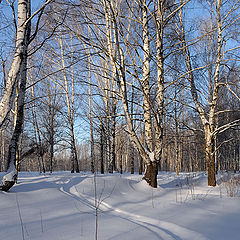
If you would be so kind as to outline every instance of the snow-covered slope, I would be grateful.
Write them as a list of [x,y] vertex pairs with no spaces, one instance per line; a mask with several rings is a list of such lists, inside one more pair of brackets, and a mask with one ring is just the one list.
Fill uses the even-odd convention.
[[[49,175],[40,175],[36,173],[20,173],[19,182],[8,193],[0,192],[0,240],[41,240],[87,240],[96,239],[95,231],[96,221],[96,207],[98,214],[97,222],[98,230],[98,240],[132,240],[136,239],[167,240],[202,240],[206,239],[217,240],[240,240],[240,187],[237,182],[230,184],[226,182],[226,177],[219,176],[218,187],[207,187],[207,181],[204,173],[190,174],[181,174],[177,177],[172,173],[161,173],[158,177],[158,189],[152,189],[144,181],[140,181],[142,176],[129,174],[97,175],[95,182],[92,174],[73,174],[66,172],[62,172]],[[230,194],[234,196],[230,198]]]

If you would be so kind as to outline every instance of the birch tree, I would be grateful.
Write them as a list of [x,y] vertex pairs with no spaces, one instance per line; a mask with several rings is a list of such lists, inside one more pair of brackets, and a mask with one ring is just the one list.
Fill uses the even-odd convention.
[[[193,100],[197,111],[202,122],[205,140],[205,153],[208,175],[208,186],[216,186],[215,167],[215,162],[214,155],[218,146],[214,146],[214,139],[216,135],[227,130],[228,129],[239,123],[239,119],[229,123],[224,124],[221,126],[216,125],[216,116],[221,113],[216,112],[219,96],[219,90],[223,87],[228,87],[229,83],[227,81],[223,81],[223,75],[222,75],[224,67],[222,67],[232,63],[229,58],[229,64],[224,57],[224,56],[237,49],[240,47],[226,49],[227,30],[237,21],[239,21],[239,16],[236,18],[232,18],[239,8],[239,1],[235,1],[230,4],[224,5],[222,0],[214,0],[213,2],[207,1],[212,18],[207,24],[211,26],[201,37],[206,40],[209,36],[213,36],[212,42],[209,44],[214,44],[212,49],[209,49],[210,52],[214,48],[214,57],[208,61],[206,66],[199,66],[199,69],[205,69],[210,68],[213,70],[209,74],[208,96],[204,95],[204,92],[196,85],[196,76],[191,57],[191,53],[189,45],[193,43],[186,41],[184,23],[183,25],[182,11],[179,12],[181,31],[181,36],[183,49],[183,53],[187,70],[187,74]],[[205,103],[207,103],[207,107],[203,107],[204,105],[200,99],[200,94],[204,98]]]
[[[16,179],[16,173],[15,164],[17,148],[20,135],[22,131],[23,124],[24,118],[24,104],[26,89],[27,60],[28,58],[28,47],[30,43],[36,35],[38,28],[40,18],[46,5],[52,1],[50,0],[46,1],[41,8],[31,15],[31,0],[18,0],[18,6],[17,23],[15,23],[16,29],[15,51],[10,69],[8,75],[3,95],[0,104],[0,127],[2,127],[7,118],[8,115],[11,110],[16,88],[19,84],[19,91],[17,97],[17,114],[15,127],[13,133],[9,147],[8,160],[8,170],[7,174],[3,177],[2,184],[2,190],[7,191],[13,186]],[[37,23],[36,31],[31,37],[31,22],[32,18],[37,15],[39,16]],[[15,13],[13,10],[13,14],[15,17]],[[8,2],[13,6],[13,3]]]
[[[140,58],[141,54],[138,53],[139,59],[142,63],[142,79],[139,75],[137,69],[139,68],[134,62],[132,58],[132,51],[140,51],[131,45],[129,43],[128,36],[132,34],[130,30],[121,23],[122,19],[120,19],[118,9],[122,8],[114,1],[103,1],[103,3],[105,14],[106,26],[107,55],[108,55],[112,66],[112,70],[115,74],[118,87],[122,102],[127,124],[127,130],[131,139],[135,146],[139,151],[141,156],[144,160],[146,168],[145,173],[143,178],[153,187],[157,187],[157,182],[158,162],[160,161],[162,152],[162,141],[163,133],[162,128],[164,100],[164,92],[165,88],[164,84],[164,64],[163,41],[164,29],[166,24],[177,11],[189,1],[186,1],[174,8],[172,12],[168,14],[166,10],[168,6],[162,1],[154,1],[154,4],[157,14],[151,12],[150,3],[144,0],[136,2],[141,11],[140,16],[135,20],[140,22],[142,30],[142,46],[135,42],[135,43],[142,51],[143,59]],[[130,111],[127,91],[127,79],[126,58],[128,56],[135,69],[134,75],[138,80],[143,98],[143,108],[144,126],[145,144],[142,144],[134,128],[132,118]],[[157,111],[151,101],[151,90],[149,82],[150,70],[150,50],[149,23],[151,18],[155,20],[157,36],[155,44],[156,48],[157,81],[156,79],[157,85]],[[128,34],[124,35],[123,27]],[[119,41],[123,41],[125,45],[123,46]],[[153,132],[153,128],[155,128],[155,132]],[[131,21],[128,26],[131,26]]]

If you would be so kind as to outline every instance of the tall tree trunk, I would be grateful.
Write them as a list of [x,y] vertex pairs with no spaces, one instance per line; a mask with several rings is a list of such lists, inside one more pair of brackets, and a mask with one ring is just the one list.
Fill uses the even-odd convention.
[[97,168],[97,166],[95,166],[95,162],[94,147],[93,123],[92,108],[92,99],[91,82],[91,64],[90,53],[90,49],[89,52],[88,60],[89,66],[89,115],[90,133],[90,145],[91,145],[90,149],[91,167],[91,172],[93,173],[95,172],[95,168]]
[[150,87],[149,83],[150,71],[150,48],[149,44],[148,19],[148,12],[147,7],[146,0],[143,0],[142,7],[142,14],[143,42],[143,53],[144,57],[143,62],[143,67],[142,71],[143,77],[142,83],[143,93],[143,102],[144,120],[145,142],[146,147],[149,152],[153,152],[153,138],[152,123],[150,96]]
[[16,161],[16,157],[19,139],[22,132],[23,125],[24,119],[24,104],[26,88],[27,75],[27,53],[30,36],[31,28],[31,22],[26,20],[30,17],[31,11],[31,7],[30,0],[18,0],[18,21],[16,41],[16,46],[15,53],[12,64],[10,69],[6,86],[2,100],[0,104],[0,128],[5,120],[7,115],[11,108],[11,103],[17,82],[18,79],[20,83],[17,99],[17,113],[16,122],[11,140],[9,146],[9,150],[7,162],[8,164],[8,170],[7,174],[3,177],[2,188],[3,191],[7,191],[13,186],[16,179],[16,170],[15,165]]
[[91,172],[93,173],[95,172],[95,168],[98,166],[95,166],[95,160],[94,147],[94,143],[93,128],[93,124],[92,117],[90,117],[90,137],[91,151],[90,156],[91,154]]
[[162,156],[163,134],[163,120],[164,98],[164,66],[163,45],[164,21],[164,1],[157,0],[157,17],[156,21],[157,27],[157,40],[156,44],[157,58],[157,112],[155,118],[155,127],[156,131],[155,144],[155,158],[158,163],[161,161]]
[[190,54],[185,38],[185,33],[182,16],[182,11],[179,12],[179,16],[181,28],[181,36],[183,47],[183,51],[185,59],[191,91],[191,94],[196,107],[198,113],[204,127],[205,141],[205,155],[207,167],[208,175],[208,186],[216,186],[215,167],[214,156],[213,139],[216,132],[216,126],[214,126],[215,116],[215,110],[218,98],[219,86],[220,88],[219,79],[219,75],[222,55],[221,50],[222,52],[222,31],[221,12],[222,0],[215,0],[214,4],[216,13],[217,25],[217,45],[215,65],[213,80],[213,84],[210,89],[212,91],[208,94],[210,95],[210,99],[208,100],[209,104],[209,112],[202,108],[198,98],[198,92],[195,83],[191,61]]

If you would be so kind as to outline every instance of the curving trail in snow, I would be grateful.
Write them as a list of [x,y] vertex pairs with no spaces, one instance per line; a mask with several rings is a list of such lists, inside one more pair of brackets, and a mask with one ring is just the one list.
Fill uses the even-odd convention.
[[169,240],[178,240],[182,239],[187,240],[206,240],[208,239],[201,234],[182,227],[173,223],[162,221],[152,218],[124,211],[118,208],[115,208],[105,202],[101,202],[101,207],[100,205],[101,210],[105,211],[109,211],[109,210],[113,211],[113,213],[127,219],[145,226],[153,231],[157,233],[160,238],[160,239]]
[[[174,173],[160,173],[159,178],[159,186],[156,190],[151,188],[141,180],[141,176],[126,174],[97,175],[96,182],[96,188],[98,212],[98,240],[141,240],[145,239],[158,240],[215,240],[238,239],[239,233],[240,212],[239,197],[228,198],[224,186],[213,188],[206,187],[207,178],[203,173],[195,174],[193,181],[194,185],[194,191],[189,189],[189,185],[186,184],[186,177],[190,174],[182,174],[177,178]],[[95,187],[93,174],[71,174],[67,172],[61,172],[52,174],[40,175],[36,173],[20,173],[19,183],[13,187],[9,193],[0,192],[0,239],[7,240],[90,240],[95,239],[96,204],[94,195]],[[219,190],[222,191],[219,197]]]
[[[171,222],[163,221],[153,218],[129,212],[113,206],[103,200],[99,199],[100,203],[99,204],[99,210],[105,213],[114,215],[125,220],[136,224],[143,227],[149,231],[149,232],[154,234],[158,239],[169,240],[207,240],[209,239],[199,233],[180,226]],[[69,189],[69,193],[78,197],[81,202],[89,206],[90,204],[94,207],[95,203],[95,199],[85,194],[80,193],[75,186],[74,186]],[[135,190],[134,185],[127,181],[129,189]],[[139,186],[136,187],[139,189]],[[126,192],[123,193],[126,194]]]

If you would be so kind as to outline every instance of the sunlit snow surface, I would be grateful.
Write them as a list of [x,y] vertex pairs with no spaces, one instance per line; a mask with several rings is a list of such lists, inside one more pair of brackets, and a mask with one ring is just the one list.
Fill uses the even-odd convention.
[[[0,239],[7,240],[44,240],[95,240],[96,210],[96,204],[98,209],[98,240],[139,240],[143,239],[160,240],[202,240],[206,239],[217,240],[240,240],[240,186],[234,184],[233,189],[227,183],[221,181],[228,176],[219,175],[217,188],[207,187],[207,179],[204,173],[189,174],[183,173],[176,177],[174,173],[160,173],[158,177],[158,189],[151,189],[145,182],[141,181],[141,176],[137,175],[124,174],[102,175],[98,174],[96,178],[96,192],[97,198],[94,197],[95,187],[93,175],[84,173],[76,174],[64,172],[42,175],[35,173],[20,173],[19,182],[8,193],[0,192]],[[229,197],[231,190],[234,197]]]

